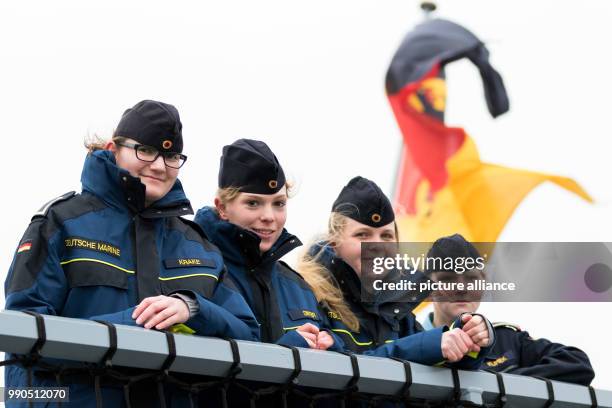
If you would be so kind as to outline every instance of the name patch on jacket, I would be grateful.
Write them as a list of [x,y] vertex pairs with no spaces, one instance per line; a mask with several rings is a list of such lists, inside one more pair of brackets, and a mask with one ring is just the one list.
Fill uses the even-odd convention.
[[496,367],[504,364],[514,357],[512,352],[513,351],[510,352],[505,354],[493,360],[485,362],[488,367]]
[[339,313],[332,311],[328,311],[327,314],[330,319],[339,320],[341,320],[341,317]]
[[177,268],[192,267],[204,267],[215,268],[216,264],[214,260],[210,259],[196,258],[181,258],[179,259],[174,259],[164,260],[164,264],[167,269]]
[[319,320],[320,320],[316,312],[311,311],[302,309],[298,310],[292,310],[288,311],[288,313],[289,317],[293,320],[298,320],[302,319],[307,318],[318,321]]
[[98,252],[104,253],[118,258],[120,257],[120,248],[117,247],[105,242],[88,239],[84,238],[76,237],[67,237],[64,242],[66,248],[76,248],[92,250]]

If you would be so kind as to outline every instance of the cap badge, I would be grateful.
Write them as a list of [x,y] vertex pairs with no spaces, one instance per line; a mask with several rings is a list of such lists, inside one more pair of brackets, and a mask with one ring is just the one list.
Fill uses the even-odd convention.
[[381,215],[377,213],[373,213],[375,214],[372,214],[371,218],[373,222],[377,223],[381,221]]
[[268,186],[272,189],[273,189],[277,188],[278,184],[279,183],[275,180],[271,180],[268,182]]
[[168,140],[164,140],[162,143],[162,147],[167,150],[171,148],[173,144],[172,141]]

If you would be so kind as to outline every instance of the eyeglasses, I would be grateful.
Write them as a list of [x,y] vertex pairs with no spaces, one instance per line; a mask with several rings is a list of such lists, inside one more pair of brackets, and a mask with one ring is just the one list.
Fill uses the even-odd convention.
[[188,157],[180,153],[172,152],[159,152],[156,148],[149,146],[138,144],[123,142],[115,142],[117,145],[133,149],[135,150],[136,156],[139,160],[147,162],[154,162],[161,155],[166,166],[171,168],[178,169],[183,166]]

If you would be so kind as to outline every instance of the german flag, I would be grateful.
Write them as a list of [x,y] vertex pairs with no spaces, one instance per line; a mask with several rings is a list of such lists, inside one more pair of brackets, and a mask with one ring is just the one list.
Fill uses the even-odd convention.
[[467,57],[478,69],[484,85],[485,96],[490,114],[495,118],[509,110],[509,102],[501,75],[490,65],[488,50],[479,39],[463,27],[447,20],[431,19],[417,26],[406,36],[392,60],[386,76],[386,89],[389,101],[403,136],[403,147],[396,180],[394,202],[402,240],[409,241],[430,242],[442,236],[459,233],[470,241],[495,242],[516,207],[533,188],[545,181],[551,181],[591,202],[591,197],[571,178],[505,167],[482,162],[473,139],[462,128],[446,126],[444,122],[446,99],[445,64]]
[[20,244],[17,250],[17,253],[28,251],[31,249],[32,245],[31,241],[27,241]]

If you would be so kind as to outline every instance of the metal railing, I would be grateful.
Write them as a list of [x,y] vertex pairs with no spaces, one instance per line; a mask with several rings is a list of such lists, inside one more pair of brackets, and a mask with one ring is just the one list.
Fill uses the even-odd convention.
[[169,373],[179,373],[224,378],[231,374],[233,381],[255,381],[269,385],[289,385],[306,393],[311,389],[321,391],[343,391],[348,394],[367,395],[370,401],[389,397],[413,401],[484,406],[529,407],[583,407],[599,406],[612,408],[612,391],[598,390],[583,386],[508,374],[497,374],[481,371],[466,371],[426,366],[389,359],[306,349],[292,349],[270,344],[168,333],[122,325],[110,326],[93,321],[52,316],[35,316],[13,311],[1,311],[0,316],[0,351],[28,356],[37,350],[42,358],[52,358],[104,365],[113,367],[120,366]]

